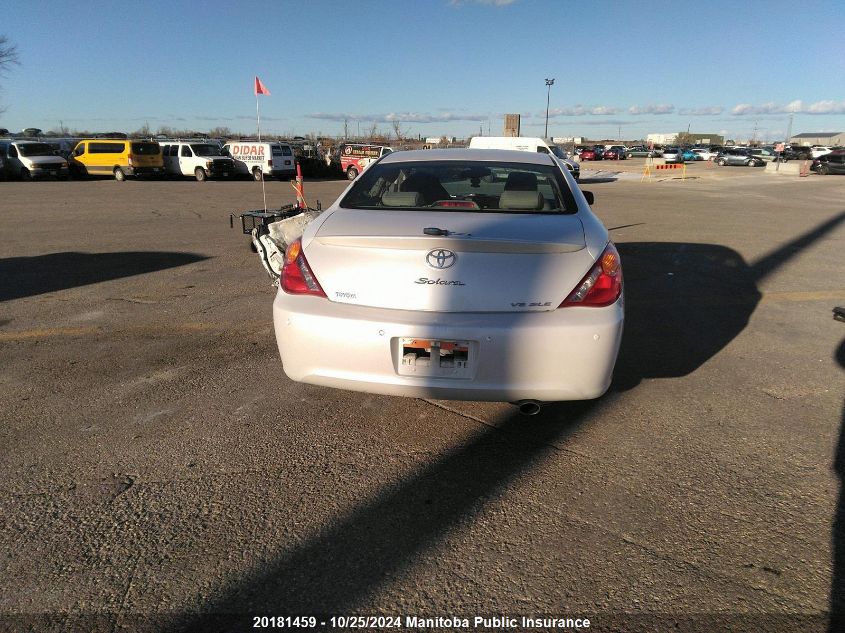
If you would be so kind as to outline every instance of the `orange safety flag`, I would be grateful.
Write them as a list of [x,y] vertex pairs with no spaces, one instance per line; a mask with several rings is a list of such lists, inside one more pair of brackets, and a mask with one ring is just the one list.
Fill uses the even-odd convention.
[[271,95],[270,91],[264,86],[260,79],[256,75],[255,79],[254,92],[255,95]]

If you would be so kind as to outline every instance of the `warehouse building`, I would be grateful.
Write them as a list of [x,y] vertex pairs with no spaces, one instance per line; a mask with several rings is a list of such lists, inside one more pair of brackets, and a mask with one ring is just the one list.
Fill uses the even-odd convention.
[[646,142],[661,145],[667,145],[677,143],[679,137],[684,138],[686,143],[691,144],[714,145],[720,145],[724,144],[724,136],[713,133],[653,133],[647,135]]
[[845,145],[845,133],[841,132],[815,132],[813,133],[802,133],[790,137],[789,142],[792,145],[797,145],[810,146],[814,145],[827,146],[838,146]]

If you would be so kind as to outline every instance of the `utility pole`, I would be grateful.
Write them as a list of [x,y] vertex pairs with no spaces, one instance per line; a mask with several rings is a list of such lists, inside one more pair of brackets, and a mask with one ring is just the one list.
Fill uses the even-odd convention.
[[545,78],[545,84],[547,87],[547,100],[546,115],[545,126],[544,139],[548,138],[548,121],[549,113],[550,93],[550,89],[556,79],[552,78],[553,79]]
[[793,122],[794,113],[791,113],[789,119],[789,120],[786,137],[784,140],[784,143],[789,143],[790,141],[789,140],[791,136],[791,134]]
[[[784,147],[785,151],[785,146],[789,141],[791,134],[793,122],[794,113],[790,113],[789,121],[786,136],[783,141]],[[779,167],[782,160],[783,154],[781,154],[781,160],[778,160],[776,167],[776,171],[779,171]]]

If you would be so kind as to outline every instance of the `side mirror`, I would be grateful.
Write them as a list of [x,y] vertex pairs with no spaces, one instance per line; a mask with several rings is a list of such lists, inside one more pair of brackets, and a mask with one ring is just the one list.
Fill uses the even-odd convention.
[[587,201],[589,205],[593,205],[594,203],[594,196],[593,192],[589,191],[582,191],[583,194]]

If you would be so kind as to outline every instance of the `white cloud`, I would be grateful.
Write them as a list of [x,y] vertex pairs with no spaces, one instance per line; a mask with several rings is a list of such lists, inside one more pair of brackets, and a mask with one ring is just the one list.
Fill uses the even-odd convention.
[[750,104],[738,104],[731,110],[732,114],[741,116],[746,115],[773,114],[785,112],[785,108],[773,102],[768,102],[758,106]]
[[410,123],[435,123],[457,121],[488,121],[489,114],[466,114],[445,112],[437,114],[417,113],[410,112],[367,114],[339,113],[326,113],[318,112],[306,115],[308,118],[339,122],[346,121],[380,123],[405,122]]
[[653,104],[642,107],[638,105],[632,106],[628,109],[629,114],[635,115],[654,114],[672,114],[675,110],[675,106],[670,104]]
[[590,114],[595,115],[611,115],[619,113],[619,109],[613,107],[601,106],[590,109]]
[[[583,106],[578,105],[573,107],[565,108],[553,108],[549,110],[549,117],[568,116],[582,116],[587,114],[587,109]],[[540,113],[536,116],[544,116],[544,113]]]
[[[601,116],[618,114],[620,110],[618,108],[607,106],[586,107],[580,104],[572,107],[562,108],[554,108],[549,110],[549,118],[568,116],[579,116],[592,115]],[[537,117],[545,117],[545,110],[536,114]]]
[[805,112],[809,114],[845,114],[845,101],[824,100],[808,105]]
[[687,108],[682,108],[678,110],[678,114],[682,115],[697,116],[707,116],[720,115],[724,110],[724,108],[720,106],[707,106],[709,107]]
[[845,114],[845,101],[824,100],[813,103],[806,104],[801,100],[794,100],[785,105],[778,104],[774,102],[768,102],[760,105],[744,104],[738,104],[731,111],[731,113],[738,116],[749,115],[797,113],[818,115],[833,114]]

